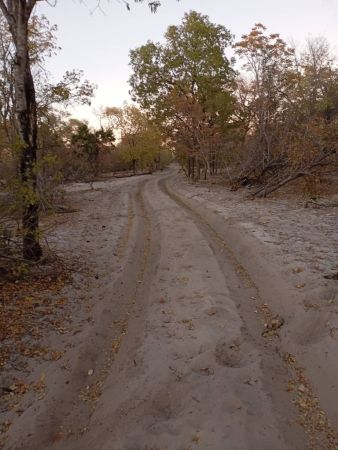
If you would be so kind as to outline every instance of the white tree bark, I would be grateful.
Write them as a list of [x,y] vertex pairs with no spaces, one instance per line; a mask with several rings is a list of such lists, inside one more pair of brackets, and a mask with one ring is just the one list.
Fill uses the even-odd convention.
[[15,48],[14,80],[15,88],[15,108],[19,133],[22,145],[20,159],[20,172],[23,192],[22,200],[23,257],[30,260],[38,260],[42,254],[39,242],[39,219],[38,215],[39,203],[36,190],[37,184],[36,162],[37,158],[37,120],[36,103],[34,83],[31,71],[29,56],[28,33],[29,20],[37,0],[0,0],[0,9],[6,19],[9,26]]

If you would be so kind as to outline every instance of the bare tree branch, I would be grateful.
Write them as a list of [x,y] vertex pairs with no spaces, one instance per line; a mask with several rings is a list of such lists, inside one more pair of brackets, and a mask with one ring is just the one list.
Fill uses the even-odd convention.
[[10,25],[13,25],[13,18],[9,11],[9,10],[6,5],[4,1],[5,0],[0,0],[0,8],[3,14],[7,21]]

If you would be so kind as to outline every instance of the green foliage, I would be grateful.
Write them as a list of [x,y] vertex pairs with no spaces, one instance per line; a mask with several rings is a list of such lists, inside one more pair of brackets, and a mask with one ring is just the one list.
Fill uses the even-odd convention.
[[124,162],[129,164],[137,161],[141,168],[150,167],[158,155],[160,148],[161,137],[157,129],[150,126],[134,134],[127,134],[123,136],[119,147],[121,151],[121,158]]
[[172,117],[176,112],[171,100],[171,96],[192,96],[201,104],[211,112],[219,105],[230,100],[234,73],[230,62],[224,52],[233,39],[230,33],[224,26],[212,24],[208,17],[195,12],[191,12],[185,15],[181,25],[169,27],[165,35],[165,44],[154,43],[150,41],[146,44],[130,52],[130,64],[134,70],[130,80],[133,98],[147,111],[153,116],[162,120]]
[[72,134],[71,139],[71,143],[76,146],[78,150],[87,160],[94,174],[96,175],[98,171],[98,159],[100,151],[104,148],[107,147],[111,148],[115,139],[113,132],[111,129],[104,130],[103,128],[96,130],[92,131],[86,123],[79,123],[76,131]]
[[163,138],[158,127],[147,118],[147,115],[134,106],[125,105],[121,108],[111,107],[106,109],[105,114],[106,117],[114,127],[118,134],[120,141],[118,145],[118,149],[121,161],[128,167],[132,167],[136,172],[136,166],[142,169],[147,168],[151,168],[163,148],[162,142]]
[[56,31],[57,33],[57,25],[51,25],[48,19],[43,15],[33,15],[30,20],[29,31],[29,51],[31,63],[33,66],[38,64],[41,65],[47,57],[49,58],[57,53],[61,49],[57,44]]
[[[224,26],[211,23],[207,16],[192,11],[184,16],[182,23],[177,26],[170,26],[166,32],[164,44],[150,42],[130,52],[130,57],[133,73],[130,79],[133,97],[166,134],[181,161],[189,160],[188,155],[195,157],[207,168],[209,156],[220,151],[222,144],[221,138],[228,133],[232,126],[235,101],[233,93],[235,86],[235,73],[232,67],[232,61],[228,59],[225,52],[232,42],[232,35]],[[181,157],[182,153],[187,155]]]
[[93,97],[96,86],[91,83],[87,80],[82,80],[83,76],[83,71],[79,70],[73,70],[68,72],[67,70],[61,81],[55,83],[51,83],[48,81],[43,79],[43,84],[39,85],[37,102],[38,100],[38,110],[40,117],[49,113],[58,106],[66,107],[74,104],[87,105],[91,105],[91,98]]

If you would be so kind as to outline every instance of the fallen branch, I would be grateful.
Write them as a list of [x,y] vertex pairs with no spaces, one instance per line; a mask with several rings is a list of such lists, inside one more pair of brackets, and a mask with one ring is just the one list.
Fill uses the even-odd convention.
[[309,200],[305,202],[304,207],[305,208],[307,208],[312,205],[313,208],[317,208],[332,207],[338,207],[338,202],[327,202],[323,203],[317,202],[313,200]]
[[29,261],[22,259],[24,258],[19,258],[10,256],[0,253],[0,259],[4,259],[16,262],[23,262],[31,264],[33,264],[34,263],[29,263]]
[[143,172],[134,174],[134,173],[129,174],[113,175],[114,178],[127,178],[137,176],[147,175],[151,175],[153,173],[150,171],[146,172]]
[[301,177],[311,175],[311,170],[316,167],[324,165],[323,163],[327,158],[336,153],[336,150],[330,150],[332,151],[325,152],[319,157],[303,169],[299,170],[296,172],[277,182],[273,182],[266,185],[262,187],[250,195],[254,197],[265,197],[275,191],[279,189],[283,186]]

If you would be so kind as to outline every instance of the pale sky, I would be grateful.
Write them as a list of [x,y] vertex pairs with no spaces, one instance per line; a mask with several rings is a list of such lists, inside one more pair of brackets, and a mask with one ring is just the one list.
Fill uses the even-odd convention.
[[118,106],[129,100],[128,89],[128,79],[130,74],[128,50],[144,44],[147,40],[160,41],[168,25],[179,24],[185,12],[192,10],[208,15],[212,22],[224,25],[239,39],[242,34],[248,33],[256,22],[263,23],[271,33],[280,33],[282,38],[301,44],[310,36],[323,36],[327,38],[338,53],[338,0],[180,0],[163,0],[162,5],[156,14],[151,14],[145,4],[132,4],[129,13],[121,0],[101,0],[104,10],[104,14],[98,11],[93,14],[89,11],[95,6],[95,0],[85,0],[87,7],[78,0],[58,0],[56,6],[52,7],[43,2],[39,4],[38,11],[45,14],[52,24],[58,24],[58,42],[62,49],[60,53],[49,61],[48,68],[57,81],[66,70],[81,69],[85,71],[85,78],[99,86],[91,107],[78,107],[74,112],[74,116],[95,122],[92,110],[101,106]]

